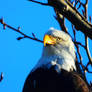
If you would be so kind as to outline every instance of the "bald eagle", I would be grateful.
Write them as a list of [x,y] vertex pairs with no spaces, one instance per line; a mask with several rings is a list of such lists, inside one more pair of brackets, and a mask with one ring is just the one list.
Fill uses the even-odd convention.
[[75,63],[75,52],[74,45],[70,36],[66,33],[62,31],[54,29],[55,28],[50,28],[48,32],[45,33],[44,38],[44,43],[42,55],[36,66],[33,68],[31,72],[28,76],[24,84],[23,91],[24,92],[89,92],[88,86],[87,85],[77,72],[76,66]]

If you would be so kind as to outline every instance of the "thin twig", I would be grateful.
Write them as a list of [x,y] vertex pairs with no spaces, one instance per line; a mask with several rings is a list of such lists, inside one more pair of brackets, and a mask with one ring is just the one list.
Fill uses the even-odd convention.
[[75,41],[74,42],[74,43],[83,47],[84,49],[85,47],[82,43]]
[[3,72],[1,72],[0,79],[0,83],[3,79]]
[[92,17],[90,15],[89,17],[89,21],[91,24]]
[[49,4],[48,3],[44,3],[32,0],[27,0],[29,1],[42,5],[44,5],[48,6]]
[[89,37],[85,36],[85,49],[90,63],[92,66],[92,59],[89,49],[88,38]]
[[[83,45],[79,42],[76,41],[76,29],[75,28],[74,25],[72,25],[73,35],[74,35],[74,41],[73,41],[76,47],[77,50],[78,56],[75,57],[77,58],[77,63],[76,63],[77,65],[76,65],[78,71],[83,76],[84,80],[86,80],[85,78],[87,77],[85,76],[85,72],[84,72],[84,66],[82,62],[82,56],[81,57],[80,50],[79,50],[80,49],[78,45],[82,46],[84,48],[84,45]],[[78,61],[78,56],[79,56],[79,61]],[[82,68],[80,68],[80,65]],[[77,54],[76,54],[77,55]],[[79,62],[80,62],[80,63]]]
[[4,19],[0,19],[0,23],[3,24],[4,28],[7,27],[21,34],[22,35],[24,36],[22,37],[18,37],[17,39],[19,40],[25,38],[29,38],[29,39],[37,41],[43,43],[43,41],[38,39],[39,38],[31,37],[29,36],[20,31],[19,27],[18,29],[17,29],[7,24],[2,20]]
[[88,4],[88,0],[86,0],[85,4],[83,4],[85,12],[85,17],[87,20],[87,10]]
[[[85,49],[90,63],[92,66],[92,59],[89,49],[88,38],[89,37],[85,35]],[[87,12],[88,4],[88,0],[86,0],[85,3],[84,5],[83,3],[84,11],[84,16],[87,20]]]
[[56,8],[54,8],[56,15],[55,19],[57,20],[61,28],[61,30],[65,31],[64,32],[68,33],[67,29],[65,25],[65,19],[63,15],[58,12]]

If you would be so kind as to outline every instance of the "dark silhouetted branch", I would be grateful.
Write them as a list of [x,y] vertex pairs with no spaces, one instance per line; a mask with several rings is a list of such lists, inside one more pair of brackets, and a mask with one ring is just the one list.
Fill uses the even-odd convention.
[[[92,25],[87,21],[85,17],[84,17],[78,12],[76,8],[74,8],[72,4],[67,0],[48,0],[48,3],[43,3],[39,2],[39,4],[51,6],[56,9],[57,9],[57,11],[65,17],[74,25],[76,29],[81,31],[91,39],[92,39]],[[38,1],[30,0],[31,1],[37,3],[38,3]]]
[[37,41],[43,43],[43,41],[39,40],[40,39],[33,37],[35,36],[32,37],[28,36],[22,32],[20,31],[20,27],[17,28],[19,29],[16,29],[13,27],[7,24],[2,20],[4,19],[0,19],[0,23],[3,24],[3,28],[5,29],[7,27],[21,34],[22,35],[24,36],[22,37],[18,37],[17,40],[20,40],[25,38],[29,38],[29,39]]
[[92,66],[92,60],[89,49],[88,38],[89,37],[85,36],[85,49],[90,63]]
[[65,17],[74,25],[76,29],[81,31],[90,38],[92,39],[92,26],[86,19],[86,18],[81,15],[76,9],[76,8],[73,7],[72,4],[70,4],[68,0],[49,0],[51,6],[52,3],[52,7],[56,8],[60,14],[61,14]]
[[33,0],[27,0],[38,4],[39,4],[48,6],[49,4],[48,3],[44,3]]
[[0,78],[0,83],[3,79],[3,73],[1,71]]
[[54,8],[56,15],[55,19],[57,20],[61,28],[61,30],[66,31],[64,32],[68,33],[67,29],[65,25],[65,19],[63,15],[61,14]]

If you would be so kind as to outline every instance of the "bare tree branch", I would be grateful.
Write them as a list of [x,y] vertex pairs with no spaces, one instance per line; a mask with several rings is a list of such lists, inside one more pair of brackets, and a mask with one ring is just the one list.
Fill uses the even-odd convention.
[[44,3],[33,0],[27,0],[30,1],[41,5],[45,5],[48,6],[49,4],[48,3]]
[[65,16],[69,21],[71,21],[72,24],[76,26],[75,27],[76,29],[81,31],[86,35],[90,37],[92,40],[92,25],[85,19],[86,18],[82,16],[72,5],[72,4],[69,3],[68,0],[67,1],[66,3],[66,0],[49,0],[51,4],[49,5],[53,4],[51,5],[58,10],[58,12]]
[[[74,8],[72,4],[67,0],[48,0],[48,3],[47,4],[39,2],[39,3],[40,4],[44,5],[44,4],[49,6],[53,6],[52,7],[57,9],[58,12],[64,16],[74,25],[76,29],[81,31],[91,39],[92,39],[92,25],[87,21],[85,17],[84,17],[78,12],[76,8]],[[30,1],[37,3],[38,3],[37,1],[31,0]]]
[[65,19],[63,15],[61,14],[54,8],[56,15],[55,19],[58,21],[61,28],[61,30],[66,31],[64,32],[68,33],[67,29],[65,25]]
[[[89,36],[85,35],[85,49],[90,63],[92,66],[92,58],[90,54],[88,41],[88,37]],[[87,20],[87,12],[88,4],[88,0],[85,0],[85,4],[82,4],[84,8],[84,16]]]
[[1,72],[0,77],[0,83],[3,79],[3,72]]
[[92,60],[89,49],[88,41],[88,37],[86,35],[85,38],[85,49],[90,63],[92,66]]
[[4,19],[0,19],[0,23],[3,24],[3,28],[5,29],[7,27],[21,34],[22,35],[24,36],[22,37],[18,37],[17,40],[20,40],[25,38],[29,38],[29,39],[37,41],[43,43],[43,41],[38,39],[35,37],[34,36],[32,37],[29,36],[20,31],[20,28],[16,29],[13,27],[7,24],[2,20]]

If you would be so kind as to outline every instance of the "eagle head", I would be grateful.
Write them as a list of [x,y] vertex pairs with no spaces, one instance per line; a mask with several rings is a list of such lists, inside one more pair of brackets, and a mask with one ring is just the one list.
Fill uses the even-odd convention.
[[75,51],[74,44],[70,36],[66,33],[62,31],[54,29],[55,28],[50,28],[45,34],[43,40],[44,45],[43,48],[43,52],[41,57],[35,68],[41,67],[45,68],[44,67],[50,68],[50,67],[55,65],[55,66],[58,72],[60,69],[64,69],[68,71],[73,70],[71,71],[76,70],[75,61],[74,63],[75,59]]

